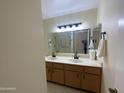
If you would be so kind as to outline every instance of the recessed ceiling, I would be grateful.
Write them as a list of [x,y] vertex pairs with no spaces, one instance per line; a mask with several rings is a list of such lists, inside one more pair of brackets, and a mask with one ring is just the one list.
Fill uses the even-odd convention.
[[95,8],[98,6],[99,2],[99,0],[42,0],[42,9],[43,19],[46,19],[58,16],[60,16],[64,15],[78,12],[83,11],[90,9]]

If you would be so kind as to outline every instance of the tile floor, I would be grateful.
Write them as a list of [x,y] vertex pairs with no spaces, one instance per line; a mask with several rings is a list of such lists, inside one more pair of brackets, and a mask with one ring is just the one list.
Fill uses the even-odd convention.
[[87,93],[89,92],[84,92],[84,91],[72,88],[64,86],[57,84],[48,82],[47,85],[48,89],[48,93]]

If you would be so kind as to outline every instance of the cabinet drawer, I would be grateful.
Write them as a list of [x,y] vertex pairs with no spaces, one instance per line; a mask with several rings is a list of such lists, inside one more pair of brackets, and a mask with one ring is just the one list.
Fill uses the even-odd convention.
[[83,67],[74,65],[64,65],[65,70],[76,71],[82,72],[83,71]]
[[46,67],[52,67],[52,63],[48,62],[46,62]]
[[85,67],[84,72],[87,73],[99,75],[101,74],[101,68],[97,68],[89,67]]
[[59,63],[53,63],[53,68],[62,69],[64,68],[64,65]]

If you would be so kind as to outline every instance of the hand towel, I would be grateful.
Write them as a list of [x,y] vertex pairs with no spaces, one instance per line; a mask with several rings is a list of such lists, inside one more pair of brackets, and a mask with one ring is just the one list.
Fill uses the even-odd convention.
[[99,43],[97,53],[97,57],[104,57],[105,55],[105,40],[103,39],[101,39]]

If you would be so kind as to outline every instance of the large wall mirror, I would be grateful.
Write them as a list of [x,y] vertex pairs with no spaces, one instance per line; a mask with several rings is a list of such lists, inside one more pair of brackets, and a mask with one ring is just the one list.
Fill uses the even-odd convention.
[[91,32],[91,29],[85,29],[76,31],[62,32],[57,33],[53,32],[55,33],[49,33],[49,37],[50,35],[48,44],[49,46],[49,51],[53,52],[62,53],[73,53],[77,51],[78,53],[87,54],[89,50],[90,39],[91,40],[92,38],[94,45],[94,49],[97,49],[100,37],[100,32],[99,30],[95,30]]

